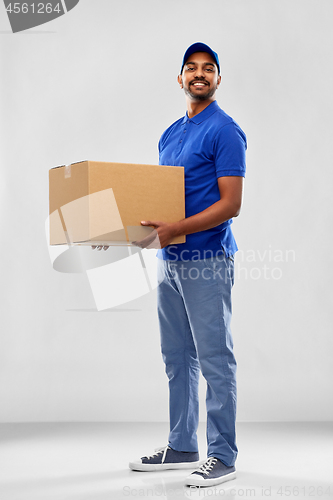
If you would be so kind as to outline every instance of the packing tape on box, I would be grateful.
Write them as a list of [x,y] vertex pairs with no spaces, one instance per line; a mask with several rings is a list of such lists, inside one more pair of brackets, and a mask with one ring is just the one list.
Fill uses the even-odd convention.
[[64,171],[64,177],[66,178],[70,178],[71,176],[71,163],[70,165],[66,165]]

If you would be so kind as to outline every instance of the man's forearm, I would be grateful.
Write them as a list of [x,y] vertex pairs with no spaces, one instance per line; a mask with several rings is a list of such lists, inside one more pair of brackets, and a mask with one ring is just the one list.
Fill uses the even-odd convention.
[[200,213],[184,219],[172,224],[172,228],[175,236],[180,236],[206,230],[215,227],[229,219],[238,215],[240,211],[240,206],[235,203],[233,204],[224,199],[221,199]]

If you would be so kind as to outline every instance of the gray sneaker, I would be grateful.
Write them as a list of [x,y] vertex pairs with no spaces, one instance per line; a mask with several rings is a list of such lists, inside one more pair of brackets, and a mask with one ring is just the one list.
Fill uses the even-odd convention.
[[199,456],[198,452],[181,452],[174,450],[168,446],[156,449],[156,453],[152,455],[143,457],[141,459],[129,463],[129,468],[136,471],[152,471],[172,469],[187,469],[199,467],[203,463],[199,461]]
[[196,471],[195,471],[186,478],[185,484],[189,486],[213,486],[236,478],[236,470],[234,466],[228,467],[218,459],[213,457],[209,457],[205,463]]

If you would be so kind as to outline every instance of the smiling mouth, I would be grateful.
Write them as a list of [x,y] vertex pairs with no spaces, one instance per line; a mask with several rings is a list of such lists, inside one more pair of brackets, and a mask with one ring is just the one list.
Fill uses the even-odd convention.
[[208,85],[207,83],[203,82],[193,82],[195,83],[191,83],[191,85],[197,88],[202,88]]

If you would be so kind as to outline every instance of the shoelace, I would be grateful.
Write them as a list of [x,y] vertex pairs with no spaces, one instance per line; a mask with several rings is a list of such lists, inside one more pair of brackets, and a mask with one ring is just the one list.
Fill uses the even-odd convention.
[[167,446],[159,448],[156,449],[154,454],[146,457],[149,461],[150,458],[154,458],[156,456],[160,455],[162,452],[163,454],[162,458],[161,463],[165,463],[164,462],[168,448],[169,450],[170,448],[167,444]]
[[208,475],[211,470],[212,470],[214,466],[217,462],[217,459],[213,457],[209,457],[207,460],[207,461],[195,472],[203,474]]

